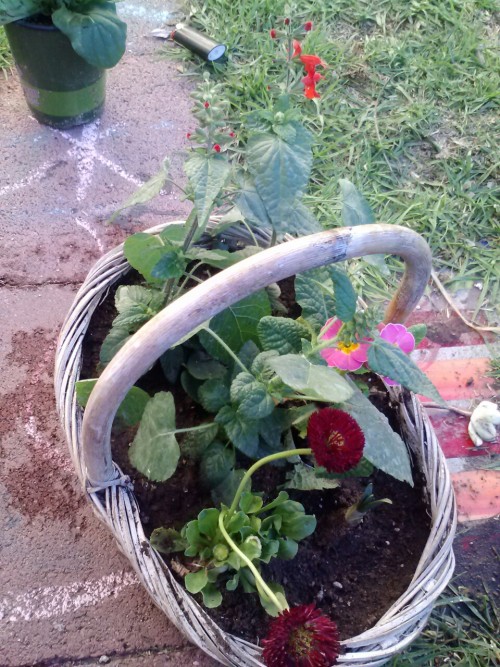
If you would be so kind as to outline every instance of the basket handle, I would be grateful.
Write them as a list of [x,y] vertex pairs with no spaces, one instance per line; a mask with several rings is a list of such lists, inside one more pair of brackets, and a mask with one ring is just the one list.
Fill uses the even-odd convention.
[[431,269],[431,253],[424,239],[411,230],[399,226],[384,224],[372,224],[332,230],[295,239],[260,252],[224,270],[177,299],[143,326],[118,352],[106,368],[93,389],[84,413],[82,428],[82,446],[88,481],[93,488],[107,487],[117,475],[112,462],[110,438],[112,422],[119,406],[127,392],[164,352],[198,326],[226,308],[272,283],[302,272],[328,264],[367,255],[384,253],[398,255],[405,261],[405,272],[401,285],[386,310],[384,321],[403,322],[418,303],[428,281]]

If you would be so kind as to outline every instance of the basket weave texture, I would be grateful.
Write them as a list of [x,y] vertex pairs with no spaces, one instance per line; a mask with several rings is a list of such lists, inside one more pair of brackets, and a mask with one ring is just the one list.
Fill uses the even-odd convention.
[[[123,254],[123,245],[105,254],[92,268],[77,295],[61,331],[56,357],[55,387],[58,410],[77,475],[94,510],[115,536],[119,547],[128,558],[142,583],[157,605],[187,638],[221,664],[236,667],[263,667],[260,648],[223,631],[175,578],[159,554],[152,549],[144,533],[139,516],[139,511],[130,481],[114,463],[114,479],[98,485],[89,482],[82,441],[82,426],[83,414],[76,401],[75,384],[79,378],[82,356],[82,343],[93,313],[113,285],[129,271],[130,267]],[[391,401],[398,404],[401,433],[411,453],[415,468],[422,472],[426,481],[427,500],[431,519],[430,535],[409,587],[371,629],[342,642],[342,652],[337,664],[355,667],[375,667],[384,664],[411,643],[423,629],[436,599],[450,580],[455,564],[452,546],[456,527],[455,499],[447,466],[433,429],[417,398],[406,390],[390,389]],[[164,224],[147,231],[152,233],[162,231]]]

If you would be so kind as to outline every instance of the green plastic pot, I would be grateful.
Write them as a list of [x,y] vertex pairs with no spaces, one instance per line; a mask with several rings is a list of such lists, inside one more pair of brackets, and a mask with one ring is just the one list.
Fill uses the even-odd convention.
[[7,24],[5,30],[20,77],[26,101],[36,119],[41,123],[62,129],[87,123],[97,118],[102,112],[105,95],[105,71],[89,64],[74,51],[68,38],[51,23],[38,21],[35,17]]

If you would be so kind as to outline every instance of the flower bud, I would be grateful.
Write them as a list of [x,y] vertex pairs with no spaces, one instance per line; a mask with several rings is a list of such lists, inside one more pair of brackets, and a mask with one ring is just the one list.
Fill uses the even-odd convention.
[[229,554],[229,551],[226,545],[222,544],[216,544],[214,548],[213,549],[213,554],[214,558],[218,561],[224,561],[228,558]]
[[311,31],[313,29],[313,25],[312,21],[306,21],[304,25],[304,30],[307,32]]
[[218,153],[220,153],[221,149],[221,146],[218,144],[214,144],[213,146],[213,150]]
[[275,29],[271,29],[269,33],[271,38],[274,39],[277,37],[277,31]]

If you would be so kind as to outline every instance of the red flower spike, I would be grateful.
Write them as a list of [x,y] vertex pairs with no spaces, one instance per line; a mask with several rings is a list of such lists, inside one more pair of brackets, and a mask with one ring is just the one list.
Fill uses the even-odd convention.
[[321,96],[317,91],[314,84],[311,86],[306,86],[304,89],[304,96],[308,99],[320,98]]
[[294,58],[302,54],[302,48],[301,44],[298,40],[294,39],[293,42],[293,46],[294,50],[293,51],[292,58]]
[[232,138],[236,137],[236,136],[235,132],[231,131],[230,133],[229,131],[229,136]]
[[304,54],[300,56],[300,59],[303,64],[305,69],[308,73],[312,70],[313,73],[318,65],[322,67],[327,67],[327,65],[322,59],[315,55]]
[[186,138],[189,139],[191,138],[191,133],[188,132],[186,135]]
[[317,463],[326,468],[328,472],[343,473],[355,467],[362,458],[365,441],[364,435],[360,427],[354,418],[344,411],[332,408],[323,408],[312,414],[309,420],[307,431],[308,443],[312,450]]
[[270,623],[270,628],[267,638],[262,641],[264,662],[267,667],[330,667],[335,664],[340,651],[339,636],[337,625],[317,609],[313,603],[309,605],[301,605],[285,611]]
[[210,107],[210,103],[207,101],[205,101],[204,104],[204,108],[207,109]]
[[304,30],[307,32],[311,31],[313,28],[313,22],[311,21],[306,21],[304,25]]
[[271,38],[274,39],[277,37],[277,31],[275,29],[271,29],[269,33]]
[[284,21],[284,23],[287,27],[290,23],[290,19],[289,18],[285,18]]
[[218,144],[214,144],[213,149],[215,152],[220,153],[221,149],[221,146]]

